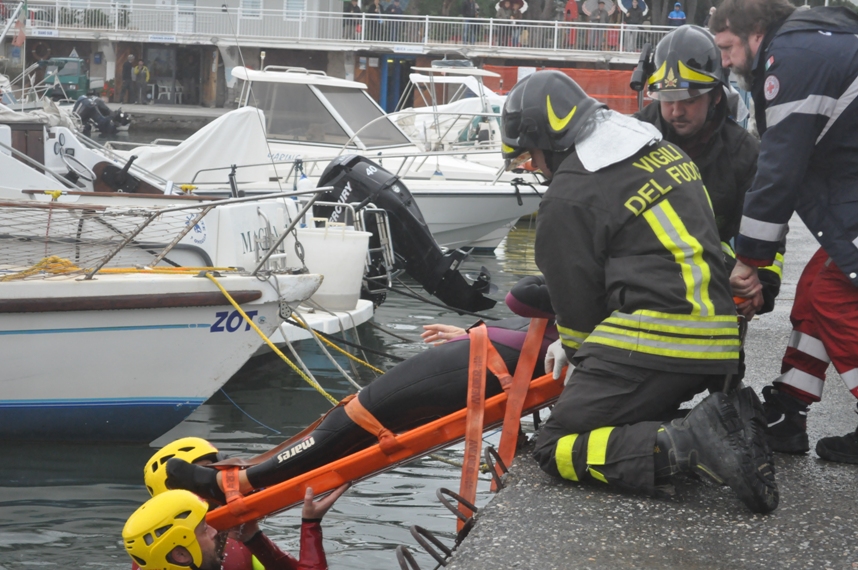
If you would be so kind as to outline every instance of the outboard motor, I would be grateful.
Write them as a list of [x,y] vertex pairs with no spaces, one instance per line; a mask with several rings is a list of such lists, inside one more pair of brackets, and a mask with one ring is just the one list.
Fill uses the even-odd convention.
[[[107,106],[100,98],[93,96],[81,96],[75,103],[72,110],[80,117],[83,127],[83,134],[90,137],[92,125],[94,124],[101,134],[115,134],[117,130],[116,125],[112,119],[110,110]],[[103,114],[103,109],[107,109],[107,115]]]
[[[484,266],[477,281],[470,283],[456,270],[466,254],[455,249],[444,254],[432,235],[418,207],[409,191],[396,176],[370,160],[361,156],[347,155],[333,160],[326,168],[319,181],[318,186],[333,186],[334,190],[320,197],[324,202],[359,203],[356,211],[370,203],[387,211],[397,266],[403,269],[429,292],[451,307],[473,312],[491,309],[497,302],[483,295],[490,289],[490,276]],[[330,222],[345,222],[346,209],[331,208]]]

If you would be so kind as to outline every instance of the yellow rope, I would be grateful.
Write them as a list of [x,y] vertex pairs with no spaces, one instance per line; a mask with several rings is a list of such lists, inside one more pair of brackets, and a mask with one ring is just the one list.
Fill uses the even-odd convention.
[[247,323],[256,331],[269,347],[297,373],[300,377],[314,388],[334,405],[340,403],[322,388],[319,384],[309,377],[284,355],[256,325],[246,314],[242,309],[212,274],[206,272],[206,277],[210,279],[219,289],[225,296],[236,310],[240,313]]
[[384,374],[384,371],[380,370],[369,363],[353,355],[317,333],[305,323],[303,322],[299,316],[293,313],[293,316],[300,325],[309,332],[318,338],[324,343],[349,358],[365,366],[379,374]]
[[58,256],[50,256],[42,259],[31,267],[20,272],[2,277],[0,281],[10,281],[20,279],[42,272],[54,274],[59,274],[68,273],[81,270],[81,268],[73,264],[70,260],[62,258]]

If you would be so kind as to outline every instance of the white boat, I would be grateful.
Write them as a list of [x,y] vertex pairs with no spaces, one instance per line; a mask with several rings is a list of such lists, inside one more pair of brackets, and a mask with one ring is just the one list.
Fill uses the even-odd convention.
[[[0,436],[5,440],[151,441],[181,421],[216,391],[259,349],[263,340],[211,279],[164,263],[173,253],[169,227],[185,230],[182,220],[206,209],[195,205],[182,209],[111,208],[90,204],[0,202],[0,362]],[[282,304],[297,304],[309,298],[321,284],[321,275],[220,270],[215,278],[263,333],[270,336],[280,326]]]
[[[429,152],[408,138],[366,92],[366,84],[327,76],[323,72],[268,66],[261,71],[236,66],[231,74],[243,82],[239,106],[256,108],[263,112],[263,122],[252,116],[244,120],[256,122],[268,140],[265,152],[248,153],[230,141],[228,132],[222,137],[224,144],[204,148],[209,156],[221,158],[223,174],[231,164],[245,165],[237,177],[250,183],[239,186],[247,192],[271,191],[279,184],[291,184],[299,169],[314,184],[330,161],[344,154],[358,154],[371,159],[387,170],[399,176],[414,196],[438,245],[449,248],[470,247],[495,248],[517,219],[537,210],[540,196],[527,187],[511,184],[514,177],[468,158],[476,154],[461,151]],[[157,174],[164,157],[161,151],[144,147],[130,151],[139,156],[138,163]],[[194,162],[187,161],[183,177],[172,178],[176,182],[205,181]],[[198,154],[203,151],[197,140],[172,149],[177,153]],[[217,121],[206,127],[208,133],[220,127]],[[244,162],[237,160],[239,151]],[[538,182],[531,176],[527,182]]]
[[[8,111],[0,114],[0,168],[5,174],[0,180],[0,199],[9,200],[49,201],[56,198],[60,203],[160,207],[170,204],[209,203],[213,198],[181,192],[179,187],[132,164],[128,169],[126,183],[120,180],[128,159],[105,155],[85,144],[85,140],[65,126],[34,123],[34,116]],[[332,334],[364,323],[374,315],[372,301],[360,299],[361,281],[369,237],[369,233],[343,227],[331,230],[305,227],[294,230],[305,251],[304,263],[309,271],[326,275],[327,279],[302,311],[312,329]],[[195,230],[184,237],[170,255],[176,263],[187,266],[254,267],[267,247],[298,214],[299,205],[295,198],[281,198],[223,205],[211,212]],[[285,322],[275,337],[278,344],[310,338],[310,332]],[[232,132],[233,140],[244,148],[265,148],[264,138],[243,137],[232,121],[224,125]],[[296,255],[278,263],[300,268],[301,263]],[[75,184],[52,175],[63,176],[76,171],[80,176]],[[20,144],[28,140],[45,140],[43,148],[35,148]],[[203,157],[193,156],[194,164],[204,164]],[[294,240],[285,246],[294,252]],[[166,189],[180,194],[162,194]],[[44,192],[62,193],[58,197]],[[30,158],[31,166],[21,161]],[[34,162],[32,156],[42,159]]]

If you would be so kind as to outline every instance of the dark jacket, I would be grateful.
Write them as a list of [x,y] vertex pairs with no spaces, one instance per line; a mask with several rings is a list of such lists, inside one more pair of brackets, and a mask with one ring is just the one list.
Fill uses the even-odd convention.
[[477,9],[474,0],[465,0],[462,5],[462,16],[466,18],[475,18],[477,14]]
[[637,8],[633,7],[629,7],[625,16],[625,22],[630,25],[639,25],[643,24],[644,18],[643,11],[643,7],[639,4]]
[[558,330],[567,354],[577,362],[590,355],[609,361],[665,371],[706,374],[736,373],[739,349],[736,314],[713,215],[696,166],[676,145],[663,142],[646,147],[629,159],[590,174],[574,152],[561,163],[539,207],[534,258],[544,276],[557,317]]
[[132,70],[134,66],[131,62],[126,60],[123,64],[122,69],[122,80],[130,82],[132,81]]
[[754,62],[753,94],[758,128],[762,136],[758,173],[746,199],[740,233],[736,241],[736,255],[747,264],[757,266],[769,265],[777,252],[778,241],[786,235],[790,218],[795,210],[823,248],[854,285],[858,286],[858,124],[858,109],[854,103],[858,77],[858,16],[845,8],[816,8],[809,10],[798,10],[781,24],[767,31]]
[[[712,203],[720,240],[730,247],[728,254],[732,253],[731,241],[738,235],[745,195],[753,183],[759,151],[759,142],[743,128],[728,117],[726,98],[722,97],[713,118],[702,130],[709,138],[705,142],[680,138],[661,115],[660,106],[657,102],[649,105],[634,116],[639,119],[656,126],[668,141],[676,144],[690,155],[700,170],[703,181]],[[763,284],[764,307],[758,313],[770,312],[774,307],[774,301],[780,289],[785,241],[781,241],[776,261],[769,267],[761,268],[760,277]]]

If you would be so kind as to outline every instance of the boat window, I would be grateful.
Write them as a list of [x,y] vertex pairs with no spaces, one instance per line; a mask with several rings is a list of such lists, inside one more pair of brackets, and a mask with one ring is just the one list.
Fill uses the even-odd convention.
[[246,104],[260,109],[265,113],[267,135],[273,139],[342,145],[348,142],[349,137],[308,86],[303,84],[276,83],[270,82],[253,82],[251,92]]
[[386,118],[377,121],[361,130],[368,123],[384,114],[369,98],[363,90],[350,88],[323,86],[317,86],[319,90],[326,97],[352,130],[356,132],[362,143],[369,148],[410,144],[409,139]]
[[59,71],[59,75],[62,76],[80,75],[80,67],[79,62],[75,61],[67,61],[63,67]]

